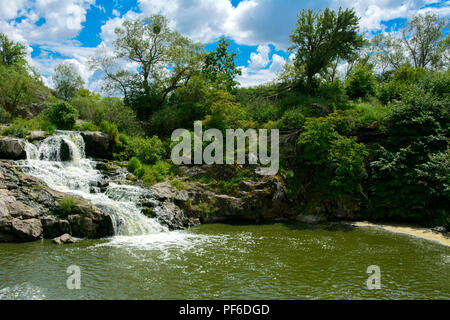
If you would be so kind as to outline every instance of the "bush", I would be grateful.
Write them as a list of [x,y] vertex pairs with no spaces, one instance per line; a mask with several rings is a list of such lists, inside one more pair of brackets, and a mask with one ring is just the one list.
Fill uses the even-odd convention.
[[11,116],[9,112],[7,112],[4,108],[0,106],[0,123],[5,123],[9,121]]
[[135,173],[137,170],[138,169],[142,167],[142,165],[140,161],[136,157],[132,157],[134,158],[131,158],[128,164],[128,171],[132,173]]
[[438,221],[446,221],[449,215],[444,215],[446,203],[450,200],[445,186],[448,173],[444,167],[449,163],[444,159],[448,152],[449,127],[448,106],[448,101],[430,92],[416,88],[408,91],[403,98],[403,102],[391,106],[390,123],[386,130],[388,138],[383,147],[379,147],[373,155],[374,160],[370,165],[369,196],[371,200],[370,210],[376,217],[423,223],[432,225]]
[[305,122],[305,118],[301,111],[297,109],[293,109],[286,111],[280,120],[276,122],[278,126],[273,128],[285,129],[289,130],[290,129],[300,129],[304,126]]
[[73,213],[73,211],[74,207],[78,204],[79,200],[71,196],[66,196],[61,200],[59,204],[59,208],[58,212],[61,216],[66,217],[71,214]]
[[100,125],[100,131],[104,133],[109,135],[111,139],[117,147],[120,143],[119,136],[119,132],[117,126],[114,124],[107,121],[102,121]]
[[72,106],[68,103],[64,102],[60,102],[62,103],[51,104],[47,110],[46,108],[46,115],[49,121],[55,125],[58,129],[67,130],[71,130],[74,126],[78,117],[78,111]]
[[134,137],[130,138],[127,146],[125,147],[127,155],[130,157],[135,157],[140,160],[144,164],[154,164],[158,161],[162,159],[166,156],[166,150],[161,140],[156,136],[150,138],[146,138]]
[[328,81],[321,83],[318,89],[318,96],[329,101],[332,104],[337,107],[342,105],[346,103],[348,99],[345,87],[343,83],[339,80],[335,80],[332,82]]
[[298,144],[300,149],[299,160],[300,166],[299,170],[302,172],[303,176],[307,176],[312,179],[326,198],[332,198],[344,195],[351,196],[357,199],[361,196],[362,190],[361,181],[366,175],[364,163],[364,158],[368,155],[363,144],[358,144],[355,138],[349,138],[342,136],[335,130],[335,126],[329,119],[323,118],[309,119],[305,125],[305,131],[299,137]]
[[372,70],[366,65],[357,66],[350,76],[346,81],[346,90],[347,94],[351,99],[367,97],[375,94],[375,87],[376,83],[375,81],[375,77]]

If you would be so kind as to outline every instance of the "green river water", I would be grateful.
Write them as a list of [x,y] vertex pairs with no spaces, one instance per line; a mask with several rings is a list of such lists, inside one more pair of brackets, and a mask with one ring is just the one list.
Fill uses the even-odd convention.
[[[139,237],[116,237],[98,241],[84,240],[72,245],[58,246],[47,240],[24,244],[0,244],[0,299],[450,299],[450,248],[435,242],[373,228],[354,228],[350,226],[334,225],[311,227],[301,225],[280,223],[260,226],[204,225],[187,231],[171,232]],[[71,264],[81,267],[81,290],[69,290],[65,284],[69,275],[66,270]],[[381,270],[381,290],[368,290],[366,282],[368,277],[367,268],[371,265],[378,265]]]

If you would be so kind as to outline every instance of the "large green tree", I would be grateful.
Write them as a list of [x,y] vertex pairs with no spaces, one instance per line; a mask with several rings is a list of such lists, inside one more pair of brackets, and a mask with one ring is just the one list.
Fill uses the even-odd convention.
[[300,65],[304,65],[307,81],[307,87],[308,93],[312,93],[312,85],[313,77],[329,66],[331,62],[338,58],[345,60],[351,57],[351,55],[363,45],[363,40],[362,36],[358,35],[358,23],[359,19],[354,11],[349,9],[344,10],[340,9],[336,12],[327,8],[323,11],[319,11],[315,12],[309,8],[301,11],[298,16],[297,27],[292,33],[290,38],[293,45],[290,49],[296,52],[296,64]]
[[53,80],[55,88],[61,98],[68,101],[76,95],[79,90],[83,88],[84,82],[82,78],[79,74],[76,69],[72,64],[66,63],[60,63],[54,70]]
[[[137,112],[140,119],[147,119],[155,111],[161,108],[170,93],[187,83],[199,69],[203,56],[203,46],[193,42],[170,28],[167,19],[160,15],[153,15],[147,18],[125,21],[121,27],[114,30],[117,38],[114,42],[114,55],[109,57],[101,55],[91,60],[92,66],[102,70],[105,76],[106,86],[110,91],[117,90],[124,96],[126,103],[132,106]],[[137,68],[127,68],[117,66],[129,63]]]
[[237,76],[242,74],[241,70],[237,68],[237,67],[234,61],[237,55],[234,51],[229,52],[229,48],[230,44],[225,37],[221,37],[217,45],[216,49],[212,51],[205,56],[205,60],[203,68],[203,72],[207,79],[218,84],[219,86],[223,86],[230,90],[238,84],[235,80]]

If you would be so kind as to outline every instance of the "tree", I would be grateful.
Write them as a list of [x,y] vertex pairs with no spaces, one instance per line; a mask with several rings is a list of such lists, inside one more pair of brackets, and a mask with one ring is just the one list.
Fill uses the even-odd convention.
[[26,63],[26,47],[20,43],[16,43],[9,40],[5,33],[0,33],[0,63],[9,66],[13,65],[17,65],[24,66]]
[[391,35],[383,34],[376,35],[371,42],[371,50],[373,59],[376,65],[383,73],[390,70],[396,70],[407,64],[411,65],[416,68],[439,69],[448,64],[449,39],[443,39],[443,29],[449,25],[445,21],[434,14],[428,13],[424,15],[417,15],[408,22],[406,27],[400,31],[401,37],[395,37]]
[[243,74],[240,69],[238,69],[234,61],[237,55],[233,50],[230,54],[228,48],[230,44],[225,37],[221,37],[215,50],[209,53],[205,56],[205,60],[203,68],[203,72],[207,79],[213,82],[216,82],[219,86],[224,85],[229,91],[238,84],[235,80],[236,76]]
[[53,83],[54,81],[55,88],[59,95],[62,99],[68,101],[76,95],[79,90],[83,88],[84,84],[83,80],[75,68],[72,64],[64,63],[60,63],[54,70]]
[[[124,96],[124,100],[137,111],[139,118],[146,119],[155,111],[161,109],[169,94],[189,81],[192,76],[199,70],[202,57],[202,46],[193,42],[176,31],[171,30],[165,17],[158,15],[153,15],[147,18],[124,22],[121,28],[116,28],[115,33],[117,38],[114,42],[114,55],[99,57],[91,59],[91,67],[102,70],[105,75],[106,85],[110,90],[117,90]],[[118,66],[130,62],[138,68],[126,69]]]
[[395,70],[400,68],[409,62],[405,54],[405,51],[402,44],[400,40],[388,35],[382,33],[375,36],[374,37],[371,42],[371,47],[372,59],[374,63],[380,70],[383,73],[389,70]]
[[443,36],[443,29],[449,26],[445,19],[440,19],[438,15],[428,13],[424,15],[417,15],[410,21],[408,23],[406,28],[402,30],[402,40],[412,60],[413,64],[416,68],[438,68],[442,66],[442,57],[443,51],[439,41]]
[[357,32],[359,19],[353,10],[346,9],[346,10],[339,9],[337,13],[327,8],[323,11],[314,12],[310,9],[306,9],[301,11],[298,16],[297,27],[290,36],[291,41],[295,45],[290,48],[291,51],[296,50],[296,64],[305,66],[307,82],[307,90],[309,94],[312,92],[312,85],[313,77],[327,67],[335,59],[340,58],[345,60],[351,57],[351,55],[363,45],[363,38]]

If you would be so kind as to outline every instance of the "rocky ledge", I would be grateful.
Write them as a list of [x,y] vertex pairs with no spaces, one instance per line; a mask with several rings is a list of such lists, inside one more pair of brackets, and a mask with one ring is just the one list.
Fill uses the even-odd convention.
[[61,202],[67,195],[50,189],[38,179],[24,174],[10,162],[0,160],[0,242],[24,242],[33,241],[43,238],[53,239],[67,233],[77,237],[96,238],[111,236],[114,232],[113,223],[109,215],[105,213],[98,208],[81,199],[77,199],[72,208],[70,214],[63,216],[58,211]]
[[214,177],[223,181],[230,181],[236,173],[232,167],[224,166],[206,166],[180,167],[180,176],[173,180],[157,184],[150,189],[159,201],[178,208],[180,213],[177,220],[183,226],[202,223],[230,223],[234,222],[247,223],[257,223],[287,219],[292,219],[294,215],[292,208],[288,203],[284,186],[279,176],[259,176],[256,180],[244,179],[235,183],[233,192],[224,192],[218,187],[219,183],[215,179],[209,183],[203,182],[201,178],[206,176]]

